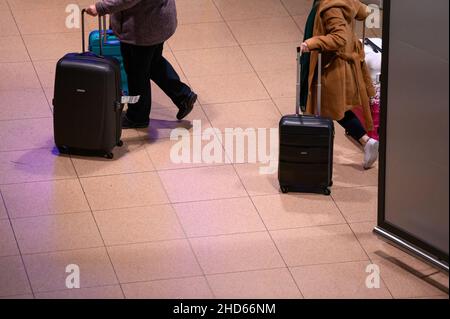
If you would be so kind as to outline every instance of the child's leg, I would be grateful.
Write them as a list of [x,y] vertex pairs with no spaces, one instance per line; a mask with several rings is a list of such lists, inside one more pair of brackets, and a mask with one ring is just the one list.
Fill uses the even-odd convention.
[[343,119],[337,122],[346,130],[346,131],[351,137],[363,145],[363,146],[368,142],[369,138],[366,131],[360,121],[352,111],[347,111]]

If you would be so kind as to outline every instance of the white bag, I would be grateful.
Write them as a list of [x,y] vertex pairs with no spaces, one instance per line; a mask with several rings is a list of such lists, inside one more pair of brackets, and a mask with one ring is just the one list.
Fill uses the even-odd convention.
[[[382,49],[382,39],[378,38],[368,38],[365,42],[364,48],[365,48],[366,63],[369,69],[373,83],[378,84],[380,81],[381,72],[382,58],[382,53],[380,49]],[[375,48],[378,47],[379,49]]]

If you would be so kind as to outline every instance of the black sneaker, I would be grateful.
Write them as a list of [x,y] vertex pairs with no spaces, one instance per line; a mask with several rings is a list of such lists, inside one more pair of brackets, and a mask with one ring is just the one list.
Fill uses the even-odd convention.
[[178,120],[181,120],[185,118],[193,109],[194,105],[197,100],[197,94],[191,91],[188,96],[181,104],[179,108],[179,111],[176,116]]
[[122,116],[122,129],[126,129],[141,128],[146,128],[149,126],[149,122],[145,123],[137,123],[130,120],[128,118],[124,113]]

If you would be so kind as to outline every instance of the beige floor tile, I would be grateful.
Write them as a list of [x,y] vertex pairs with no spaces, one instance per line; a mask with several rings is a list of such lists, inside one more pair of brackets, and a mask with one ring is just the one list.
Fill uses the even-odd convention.
[[351,223],[356,222],[375,221],[377,218],[377,201],[378,191],[377,187],[361,187],[363,188],[339,189],[335,189],[332,194],[334,200],[347,221]]
[[295,105],[296,101],[295,97],[287,97],[283,98],[274,98],[273,100],[277,107],[280,112],[283,116],[295,114],[296,110],[296,106]]
[[2,121],[0,129],[0,151],[7,151],[24,150],[38,148],[50,148],[54,146],[53,135],[53,118],[40,118],[38,119],[32,119],[16,120]]
[[[168,41],[171,48],[174,51],[193,49],[210,48],[216,48],[234,46],[237,44],[228,28],[226,24],[222,22],[217,22],[213,23],[206,23],[183,25],[179,26],[174,36]],[[194,37],[196,41],[192,41]]]
[[278,43],[299,41],[301,39],[301,35],[300,31],[294,22],[291,17],[283,17],[279,18],[257,19],[252,20],[234,21],[229,22],[230,28],[237,40],[242,45],[269,43]]
[[244,129],[251,128],[277,128],[280,119],[280,115],[275,105],[269,100],[261,100],[259,101],[240,102],[221,104],[213,104],[205,105],[204,108],[206,114],[214,127],[218,128],[225,133],[225,128],[240,128]]
[[393,296],[393,297],[398,299],[403,298],[426,297],[447,295],[446,293],[424,280],[415,276],[415,275],[388,261],[384,260],[379,260],[375,262],[380,268],[380,273],[383,280]]
[[16,62],[12,63],[0,63],[0,90],[31,89],[37,89],[41,88],[40,84],[31,62]]
[[52,8],[56,7],[61,8],[65,8],[68,4],[77,3],[77,1],[69,0],[40,0],[38,1],[34,0],[8,0],[12,11],[21,10],[35,10]]
[[33,62],[35,68],[40,81],[41,82],[43,87],[54,87],[55,80],[55,76],[57,60],[51,60],[49,61],[37,61]]
[[284,5],[291,15],[295,15],[302,14],[309,12],[312,7],[313,1],[311,0],[305,0],[301,1],[295,0],[281,0]]
[[[262,195],[277,194],[280,192],[278,179],[277,174],[277,170],[278,164],[276,163],[272,164],[268,163],[246,163],[244,164],[235,164],[234,166],[246,190],[250,196]],[[270,174],[266,174],[261,170],[274,167],[274,172]]]
[[[279,71],[273,72],[257,72],[261,80],[272,98],[296,97],[296,89],[295,85],[296,81],[296,72],[294,68],[290,70]],[[295,103],[294,105],[294,111],[295,109]]]
[[59,156],[49,149],[35,149],[33,150],[10,152],[0,152],[0,184],[18,183],[40,181],[65,179],[77,177],[71,161],[69,157],[65,156]]
[[10,256],[8,257],[0,257],[0,296],[14,296],[23,295],[31,293],[31,291],[24,267],[20,256]]
[[221,273],[254,270],[277,268],[285,266],[283,261],[267,232],[239,234],[213,237],[206,237],[190,239],[193,249],[205,274],[216,274]]
[[222,14],[225,20],[244,20],[260,18],[285,17],[288,16],[288,13],[283,6],[278,0],[248,0],[244,1],[236,0],[215,0],[216,5]]
[[137,243],[164,240],[180,239],[185,237],[176,215],[173,209],[170,205],[159,205],[155,206],[115,210],[101,211],[94,212],[94,216],[106,246],[115,245]]
[[216,297],[222,299],[230,298],[235,299],[300,299],[302,296],[297,287],[289,272],[285,267],[278,269],[257,271],[252,271],[226,274],[212,275],[208,276],[207,278]]
[[125,298],[119,285],[115,285],[113,286],[108,286],[88,288],[73,289],[67,290],[63,290],[51,292],[37,293],[36,295],[36,299],[121,299]]
[[119,279],[121,283],[128,283],[161,279],[166,279],[196,276],[201,275],[201,271],[187,240],[175,240],[153,243],[109,247],[108,250],[110,255]]
[[13,13],[19,29],[22,35],[31,34],[46,34],[51,33],[80,32],[80,29],[76,28],[68,28],[66,25],[66,20],[69,15],[70,14],[60,8],[54,8],[31,10],[27,8],[26,10],[14,10]]
[[383,259],[385,257],[397,259],[402,263],[416,270],[421,271],[431,269],[428,265],[411,255],[406,253],[385,241],[373,233],[373,230],[376,224],[374,220],[370,222],[356,223],[351,223],[350,226],[364,249],[372,260],[377,261]]
[[336,226],[324,226],[296,229],[272,231],[271,234],[276,244],[288,266],[297,266],[356,261],[363,261],[369,259],[361,247],[350,229],[347,225],[338,225]]
[[131,173],[148,172],[154,170],[154,167],[145,150],[145,144],[138,145],[128,145],[124,140],[124,145],[121,147],[116,147],[113,149],[114,159],[98,158],[78,156],[72,156],[72,160],[76,170],[80,177],[98,176],[107,175]]
[[354,154],[358,154],[360,155],[355,157],[359,160],[363,155],[363,150],[361,146],[349,136],[345,135],[345,130],[335,121],[335,131],[334,156],[338,158],[346,158],[346,156]]
[[433,275],[429,276],[429,280],[430,279],[435,283],[436,283],[442,287],[443,289],[447,291],[447,299],[448,297],[449,281],[449,277],[448,273],[440,272],[438,272]]
[[303,34],[305,27],[306,23],[309,13],[309,12],[302,14],[293,16],[293,18],[298,27],[302,32]]
[[249,198],[237,198],[235,199],[230,199],[179,204],[173,205],[176,211],[182,225],[188,237],[207,236],[247,232],[262,231],[266,229],[252,203]]
[[253,164],[257,163],[259,166],[261,174],[272,174],[277,171],[279,154],[279,139],[278,128],[273,127],[251,128],[244,128],[239,127],[235,128],[227,128],[222,136],[223,143],[227,157],[227,161],[237,164],[249,163]]
[[422,297],[406,298],[409,299],[428,299],[435,300],[435,299],[437,300],[444,299],[448,300],[449,298],[449,296],[447,295],[443,296],[432,296]]
[[241,183],[232,166],[227,165],[223,166],[176,170],[160,171],[159,174],[170,199],[172,203],[181,202],[185,202],[237,197],[242,197],[247,195]]
[[187,278],[163,280],[126,284],[122,285],[125,295],[128,299],[207,299],[212,298],[212,294],[204,277],[191,277]]
[[[65,33],[70,32],[81,33],[81,26],[77,28],[73,28],[67,27],[66,23],[67,17],[70,15],[66,11],[56,7],[52,8],[32,10],[28,9],[24,10],[14,10],[13,14],[20,32],[22,35],[31,34]],[[93,18],[88,20],[90,23],[98,20]],[[98,30],[98,22],[96,26]]]
[[215,22],[219,22],[223,21],[221,16],[214,4],[212,0],[177,0],[176,4],[177,8],[177,15],[178,21],[180,25],[186,24],[201,23]]
[[[151,141],[146,145],[146,150],[157,170],[177,169],[210,166],[219,165],[223,165],[226,161],[222,144],[218,135],[204,135],[203,137],[199,135],[186,134],[180,136],[176,139],[159,139]],[[211,143],[214,143],[209,146],[215,145],[215,154],[219,157],[208,160],[205,156],[202,160],[194,160],[194,153],[201,155],[203,149]],[[184,140],[186,144],[186,148],[180,149],[180,148]]]
[[363,159],[363,153],[357,153],[359,154],[342,155],[342,157],[335,157],[333,177],[334,183],[334,188],[351,187],[374,186],[378,186],[378,169],[375,167],[369,170],[364,170],[362,165]]
[[79,249],[103,246],[103,242],[91,213],[78,213],[74,214],[69,214],[16,219],[12,220],[14,230],[16,234],[20,249],[23,254],[59,251],[73,249]]
[[41,89],[23,89],[21,90],[12,90],[0,91],[0,99],[1,103],[0,110],[0,120],[22,119],[31,118],[51,117],[52,115],[44,93]]
[[117,284],[117,279],[105,248],[95,248],[91,249],[75,250],[70,251],[42,254],[24,255],[24,261],[34,292],[46,292],[66,289],[66,278],[73,272],[70,267],[66,273],[67,266],[72,265],[77,265],[80,270],[80,288],[86,288],[100,286],[113,285]]
[[10,296],[0,297],[0,299],[6,299],[19,300],[30,299],[34,299],[34,296],[31,294],[19,294],[21,295]]
[[8,215],[5,207],[3,203],[3,201],[0,196],[0,220],[7,219],[8,219]]
[[199,97],[199,100],[203,105],[208,104],[233,102],[259,100],[269,98],[267,92],[258,77],[253,73],[241,73],[243,74],[222,75],[199,77],[192,77],[190,80],[192,87],[197,93]]
[[260,196],[252,197],[252,199],[265,224],[269,230],[327,225],[343,224],[345,221],[331,198],[320,195],[283,195]]
[[232,47],[218,48],[194,50],[180,51],[175,52],[176,57],[188,78],[200,76],[223,75],[228,74],[247,73],[252,72],[251,66],[248,62],[241,48],[237,46]]
[[73,32],[71,33],[63,33],[41,34],[32,34],[23,36],[26,46],[33,61],[52,60],[56,60],[62,58],[66,54],[70,52],[81,52],[81,35],[77,33]]
[[[203,129],[210,127],[210,123],[199,104],[196,104],[193,110],[186,118],[181,121],[176,120],[176,116],[178,109],[174,107],[170,108],[156,108],[151,111],[149,128],[137,130],[144,139],[152,141],[157,139],[170,137],[172,130],[177,129],[185,129],[192,132],[193,125],[192,121],[200,121]],[[203,133],[201,132],[193,132],[193,134],[201,135]]]
[[0,9],[1,11],[5,10],[9,10],[9,7],[7,2],[5,1],[7,0],[0,0]]
[[65,180],[7,185],[0,187],[11,218],[18,218],[52,214],[74,213],[81,212],[88,212],[89,208],[82,189],[78,180],[74,179],[70,180]]
[[384,283],[380,281],[380,288],[367,288],[366,283],[366,279],[369,274],[365,269],[371,262],[351,262],[345,263],[297,267],[291,270],[296,281],[305,298],[313,299],[388,299],[392,298]]
[[17,245],[10,223],[10,221],[6,219],[2,219],[4,220],[0,220],[0,257],[7,256],[12,256],[19,255],[19,251]]
[[0,37],[0,63],[9,62],[25,62],[30,61],[28,54],[22,40],[21,36],[9,36],[7,37]]
[[[11,13],[7,7],[6,2],[5,3],[4,1],[2,6],[2,2],[0,2],[0,30],[2,30],[1,35],[0,37],[5,37],[16,36],[20,35],[15,21]],[[0,38],[0,43],[2,41]]]
[[181,81],[187,83],[188,81],[186,78],[184,73],[177,60],[168,45],[167,45],[163,51],[163,55],[166,60],[170,63],[176,72],[179,76]]
[[156,109],[165,108],[167,108],[170,109],[175,115],[178,110],[174,103],[171,100],[154,82],[151,82],[152,104],[152,111]]
[[254,68],[258,72],[272,72],[290,70],[296,70],[296,49],[299,45],[299,41],[289,43],[265,44],[251,45],[247,45],[242,48]]
[[151,173],[140,173],[108,176],[102,177],[81,178],[82,185],[92,210],[99,210],[121,208],[144,206],[148,206],[167,203],[168,200],[157,173],[149,172]]

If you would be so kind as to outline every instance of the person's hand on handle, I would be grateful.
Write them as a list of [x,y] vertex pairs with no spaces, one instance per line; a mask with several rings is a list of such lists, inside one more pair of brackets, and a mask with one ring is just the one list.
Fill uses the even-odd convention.
[[94,5],[90,5],[87,9],[86,7],[86,13],[90,15],[95,17],[95,16],[99,15],[98,14],[95,4],[92,4]]
[[303,42],[300,47],[301,48],[301,52],[303,53],[307,53],[311,51],[310,50],[307,43],[305,42]]

